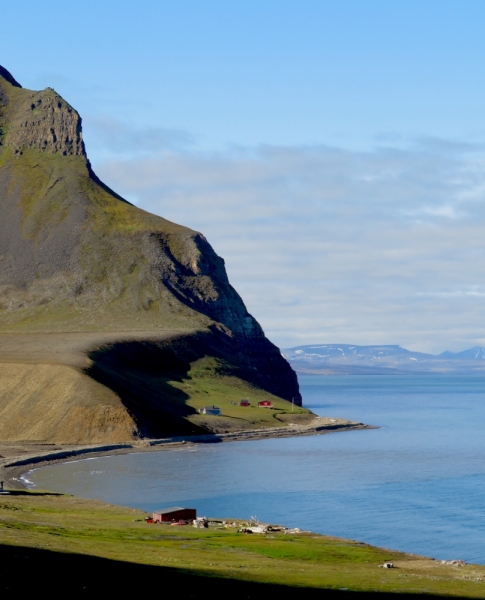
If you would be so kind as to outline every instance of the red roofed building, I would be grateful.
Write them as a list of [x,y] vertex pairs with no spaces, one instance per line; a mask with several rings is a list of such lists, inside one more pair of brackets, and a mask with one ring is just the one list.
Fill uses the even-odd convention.
[[174,507],[160,510],[153,513],[153,522],[159,522],[184,521],[192,520],[196,518],[196,509],[179,507]]

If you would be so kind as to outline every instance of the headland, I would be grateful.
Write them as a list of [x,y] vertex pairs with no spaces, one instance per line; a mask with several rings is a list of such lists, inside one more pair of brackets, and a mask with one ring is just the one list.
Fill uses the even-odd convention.
[[[184,435],[207,435],[285,425],[285,414],[312,415],[302,407],[297,377],[277,347],[270,342],[229,281],[224,262],[201,233],[135,207],[101,181],[94,172],[85,149],[80,114],[52,88],[39,91],[24,89],[6,69],[0,66],[0,382],[0,441],[9,442],[27,441],[66,445],[114,444]],[[275,411],[252,412],[240,407],[238,401],[249,397],[256,401],[270,400]],[[199,410],[216,403],[222,409],[222,418],[215,421]]]

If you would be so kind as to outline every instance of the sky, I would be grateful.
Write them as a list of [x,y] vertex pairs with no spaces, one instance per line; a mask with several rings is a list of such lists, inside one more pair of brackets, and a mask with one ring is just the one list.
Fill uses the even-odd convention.
[[82,114],[87,151],[96,172],[105,182],[136,205],[202,232],[225,261],[230,280],[272,341],[280,347],[317,343],[395,344],[425,352],[459,351],[485,342],[485,35],[485,3],[481,0],[202,0],[103,0],[68,3],[55,0],[13,2],[3,0],[0,62],[27,89],[54,88]]

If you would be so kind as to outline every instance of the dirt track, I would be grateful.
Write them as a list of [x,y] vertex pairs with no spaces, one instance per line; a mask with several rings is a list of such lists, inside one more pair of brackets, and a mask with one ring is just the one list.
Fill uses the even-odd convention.
[[40,333],[18,334],[0,334],[0,363],[45,364],[55,364],[82,368],[89,365],[88,352],[104,345],[121,341],[152,340],[162,340],[188,333],[184,331],[168,330],[164,332],[149,332],[145,331],[125,332],[90,332],[68,333]]

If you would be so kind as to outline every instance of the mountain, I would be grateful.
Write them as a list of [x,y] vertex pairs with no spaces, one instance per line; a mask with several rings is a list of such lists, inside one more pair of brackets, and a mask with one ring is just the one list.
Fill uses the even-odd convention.
[[398,345],[374,345],[362,346],[343,344],[320,344],[318,345],[304,345],[283,350],[282,354],[290,363],[297,372],[306,373],[339,374],[383,374],[417,372],[469,372],[485,370],[485,348],[478,347],[458,353],[444,352],[439,355],[435,355],[410,351]]
[[[269,341],[228,280],[224,264],[202,234],[134,207],[98,179],[88,160],[82,134],[82,121],[77,111],[50,87],[42,91],[25,90],[6,69],[0,67],[0,376],[0,439],[31,439],[80,442],[159,436],[179,432],[205,432],[213,430],[213,422],[196,413],[204,402],[258,394],[272,394],[277,400],[301,402],[296,376],[277,348]],[[219,421],[228,430],[248,425],[238,413]]]
[[472,360],[485,361],[485,347],[474,347],[473,348],[460,352],[454,353],[447,351],[444,352],[439,355],[440,357],[449,359],[466,360]]

